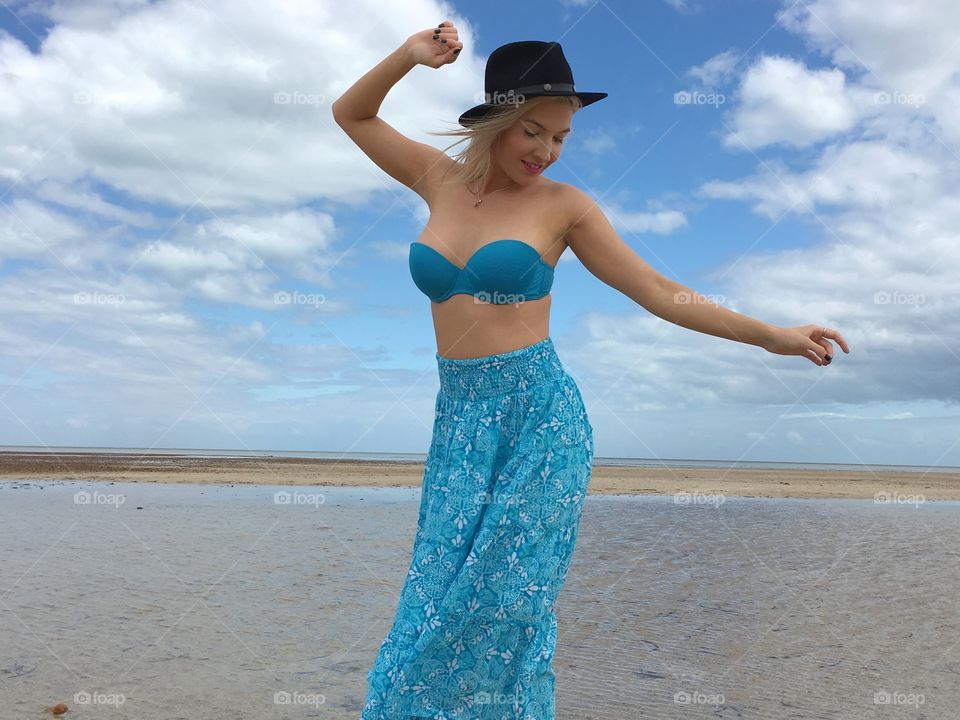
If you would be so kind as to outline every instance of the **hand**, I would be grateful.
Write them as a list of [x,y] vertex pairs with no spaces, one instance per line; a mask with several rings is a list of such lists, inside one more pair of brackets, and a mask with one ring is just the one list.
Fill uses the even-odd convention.
[[768,352],[784,355],[799,355],[805,357],[818,365],[826,365],[830,363],[834,355],[834,349],[828,338],[837,342],[845,353],[849,353],[849,347],[842,335],[838,331],[819,325],[804,325],[798,327],[786,328],[777,327],[768,342],[763,346]]
[[455,25],[450,21],[444,21],[436,27],[418,32],[410,36],[404,43],[407,48],[411,58],[416,64],[421,64],[435,69],[456,60],[463,45],[458,39],[458,35]]

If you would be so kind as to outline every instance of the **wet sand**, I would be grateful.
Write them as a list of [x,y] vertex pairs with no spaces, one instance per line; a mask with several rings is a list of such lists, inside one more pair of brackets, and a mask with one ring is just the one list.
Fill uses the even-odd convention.
[[[0,480],[63,480],[219,484],[323,485],[353,487],[421,487],[423,463],[286,458],[204,458],[173,455],[16,453],[0,453]],[[689,467],[644,468],[595,465],[588,492],[595,494],[726,496],[781,498],[829,498],[868,499],[888,497],[892,502],[917,500],[960,500],[960,473],[936,472],[740,469]]]
[[[417,489],[47,481],[0,482],[0,717],[22,720],[49,717],[42,708],[66,701],[68,718],[125,717],[147,720],[277,719],[299,717],[357,720],[366,689],[365,676],[392,619],[410,558],[419,501]],[[870,500],[728,498],[722,504],[683,504],[669,497],[592,495],[585,499],[583,521],[568,580],[556,605],[559,628],[555,659],[557,720],[733,718],[766,719],[954,718],[960,702],[960,627],[955,598],[960,587],[960,503],[880,504]],[[312,502],[278,502],[278,493],[297,494]]]

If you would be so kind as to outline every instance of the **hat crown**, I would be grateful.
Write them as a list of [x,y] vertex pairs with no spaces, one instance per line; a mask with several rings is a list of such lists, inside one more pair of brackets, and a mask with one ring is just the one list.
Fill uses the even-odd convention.
[[574,85],[572,71],[559,43],[542,41],[518,41],[496,48],[489,57],[485,71],[485,88],[486,92],[504,91],[546,84],[563,84]]
[[485,101],[462,113],[458,122],[465,126],[486,115],[493,109],[506,105],[519,106],[529,97],[546,96],[577,96],[582,108],[607,97],[607,92],[585,92],[576,90],[571,68],[558,42],[529,40],[509,43],[493,50],[487,61],[484,80],[485,84]]

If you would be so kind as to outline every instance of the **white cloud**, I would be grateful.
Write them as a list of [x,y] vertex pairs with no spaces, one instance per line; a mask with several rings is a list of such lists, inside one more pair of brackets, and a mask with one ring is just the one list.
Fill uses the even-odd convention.
[[687,74],[698,79],[703,86],[710,88],[715,87],[725,82],[732,76],[741,57],[740,53],[732,48],[728,50],[713,56],[700,65],[689,68]]
[[847,97],[844,73],[838,69],[810,70],[797,60],[776,56],[762,56],[745,74],[738,92],[739,103],[731,117],[731,132],[724,140],[729,147],[753,149],[776,143],[783,143],[797,147],[807,146],[853,127],[858,117],[854,103]]
[[[310,283],[333,289],[344,283],[342,269],[369,256],[405,257],[406,245],[378,233],[360,247],[342,241],[333,213],[338,203],[363,207],[372,191],[397,188],[333,125],[326,105],[403,40],[411,22],[430,28],[450,8],[427,0],[390,4],[141,3],[117,2],[34,2],[58,22],[35,55],[10,35],[0,36],[0,128],[17,141],[0,145],[0,176],[14,186],[0,209],[0,293],[5,403],[25,422],[7,421],[9,441],[74,444],[110,437],[118,444],[194,445],[242,446],[251,427],[268,447],[336,447],[361,451],[417,445],[430,430],[432,397],[406,389],[436,377],[428,331],[420,344],[425,372],[397,369],[395,347],[363,348],[379,339],[338,338],[324,318],[348,307],[333,290],[322,308],[277,309],[272,293]],[[957,400],[960,317],[955,278],[960,274],[956,147],[960,134],[956,5],[835,1],[808,2],[784,21],[836,66],[818,70],[811,59],[761,58],[742,79],[746,94],[731,116],[733,127],[749,135],[748,146],[800,149],[789,161],[768,159],[740,178],[718,178],[702,186],[703,197],[739,200],[773,221],[787,211],[808,226],[809,247],[771,250],[767,236],[740,238],[746,255],[720,266],[711,280],[730,300],[725,305],[777,324],[823,322],[842,329],[855,348],[826,369],[678,328],[651,317],[588,315],[568,358],[583,354],[581,381],[596,421],[603,416],[602,392],[623,414],[627,443],[639,455],[658,435],[679,454],[727,455],[729,438],[767,438],[767,448],[796,431],[810,449],[835,442],[823,423],[858,423],[855,438],[882,438],[878,451],[906,445],[942,450],[956,438],[956,424],[941,404]],[[415,67],[386,98],[383,115],[408,136],[443,147],[449,141],[425,134],[471,105],[483,81],[483,61],[472,54],[471,27],[457,19],[466,50],[455,64],[438,71]],[[608,216],[623,231],[669,234],[687,225],[687,214],[675,207],[649,207],[633,213],[614,206]],[[738,67],[729,49],[689,71],[699,82],[729,83]],[[873,102],[879,91],[927,94],[921,105]],[[879,400],[889,406],[882,417],[836,410],[838,402],[860,407]],[[601,131],[583,141],[588,151],[607,151],[620,132]],[[273,103],[280,90],[316,95],[317,105]],[[338,28],[361,24],[376,42],[358,43]],[[425,223],[427,208],[406,194],[395,199]],[[383,416],[383,397],[399,399],[395,415],[371,428],[370,418]],[[769,428],[780,416],[797,426]],[[291,324],[308,330],[291,338]],[[282,395],[296,381],[296,398]],[[812,416],[790,418],[789,408]]]
[[180,247],[167,242],[163,241],[148,246],[144,251],[143,255],[139,262],[141,266],[158,270],[174,277],[190,274],[204,273],[212,270],[228,271],[237,269],[239,264],[220,251],[204,251],[197,248]]
[[54,204],[79,210],[110,220],[115,220],[129,226],[145,228],[159,226],[161,222],[147,212],[137,212],[106,201],[91,188],[87,182],[80,181],[70,184],[54,181],[41,180],[34,189],[37,198]]
[[699,194],[711,198],[735,199],[751,201],[755,211],[774,219],[789,211],[800,214],[820,210],[819,206],[853,206],[876,211],[927,201],[937,192],[950,190],[942,187],[941,169],[934,159],[924,157],[915,150],[880,141],[863,141],[826,147],[813,168],[804,172],[793,172],[780,161],[763,162],[756,175],[737,181],[709,181],[702,186]]
[[[187,228],[168,239],[151,243],[134,256],[130,270],[157,270],[170,282],[188,293],[195,292],[207,299],[276,310],[273,285],[285,288],[288,276],[330,288],[336,285],[328,270],[340,262],[346,265],[357,252],[349,248],[334,249],[333,245],[334,223],[330,215],[305,209],[267,215],[230,214]],[[332,302],[323,306],[324,312],[343,311],[342,302]]]
[[108,27],[120,17],[147,8],[150,4],[150,0],[30,0],[26,2],[14,3],[18,14],[40,14],[57,24],[68,25],[75,28],[96,29],[103,29]]
[[82,235],[82,229],[74,220],[59,213],[48,212],[44,206],[29,200],[18,199],[0,207],[0,260],[35,258],[45,258],[49,255],[58,256],[58,251],[66,252],[69,243],[78,241]]
[[687,221],[683,212],[676,210],[656,210],[652,212],[625,211],[621,208],[608,204],[604,204],[603,209],[611,223],[618,232],[651,232],[659,234],[669,234],[687,225]]
[[920,0],[907,4],[890,0],[810,0],[800,3],[784,0],[780,17],[783,24],[826,55],[835,65],[864,74],[864,79],[892,90],[932,94],[944,85],[953,84],[955,71],[960,61],[960,47],[957,43],[957,29],[960,25],[960,6],[952,0]]
[[378,253],[387,260],[407,262],[410,241],[401,241],[377,240],[368,242],[367,246]]
[[[336,289],[364,258],[365,246],[344,241],[331,213],[337,204],[362,206],[373,192],[386,190],[386,210],[396,193],[398,206],[415,204],[346,137],[330,116],[329,103],[419,27],[428,28],[444,17],[455,20],[466,49],[456,63],[439,70],[415,67],[384,101],[383,110],[395,127],[415,139],[441,147],[449,142],[426,133],[454,121],[483,85],[483,61],[473,56],[472,29],[442,4],[428,0],[389,4],[360,0],[354,3],[155,2],[70,2],[39,0],[10,7],[33,27],[50,27],[36,53],[11,34],[0,34],[0,129],[10,141],[0,144],[0,175],[10,187],[0,210],[2,391],[11,413],[3,427],[9,443],[192,446],[244,447],[243,429],[260,428],[261,446],[315,448],[319,432],[326,446],[367,450],[401,445],[430,427],[430,400],[404,399],[395,416],[370,428],[370,417],[382,417],[384,382],[414,382],[419,374],[379,369],[374,376],[363,364],[383,361],[386,353],[337,337],[324,320],[349,308]],[[250,402],[256,388],[289,386],[291,376],[317,396],[334,385],[351,396],[341,407],[280,399]],[[309,290],[312,283],[327,293],[325,304],[282,307],[273,299],[277,291]],[[288,103],[275,103],[277,92],[301,93]],[[356,27],[376,42],[357,42]],[[317,418],[334,418],[328,428],[317,428]]]
[[[71,2],[32,5],[65,22],[51,28],[40,54],[33,54],[11,35],[0,36],[0,91],[6,100],[0,108],[0,120],[19,140],[0,149],[0,175],[15,180],[30,175],[68,183],[91,177],[138,198],[186,207],[195,204],[216,211],[258,203],[280,206],[322,197],[360,203],[370,191],[397,186],[364,156],[333,121],[328,108],[334,99],[407,37],[410,27],[430,27],[448,11],[431,0],[413,0],[400,4],[361,2],[348,4],[312,3],[277,6],[260,3],[213,2],[201,5],[176,0],[160,4],[100,3],[89,7]],[[467,54],[440,71],[415,67],[384,101],[383,110],[394,126],[417,140],[441,146],[427,131],[443,128],[437,118],[454,118],[473,103],[475,91],[483,86],[482,64]],[[362,26],[378,43],[351,42],[341,29]],[[472,48],[470,25],[456,20],[462,42]]]
[[[826,52],[832,66],[817,70],[800,60],[766,55],[746,70],[731,124],[750,148],[769,147],[769,158],[757,159],[755,169],[741,178],[708,180],[699,190],[700,197],[741,201],[772,222],[753,235],[731,239],[740,250],[706,277],[710,286],[695,289],[723,294],[726,306],[766,322],[787,327],[812,323],[838,328],[852,346],[852,355],[839,355],[829,368],[818,368],[803,358],[774,356],[755,348],[687,331],[649,316],[589,315],[578,332],[576,362],[593,418],[623,435],[607,442],[673,449],[678,456],[733,457],[755,453],[770,460],[775,436],[786,454],[796,444],[847,461],[958,463],[956,404],[960,401],[960,304],[955,281],[960,275],[960,134],[951,114],[960,109],[960,44],[955,44],[960,6],[930,1],[914,3],[833,0],[805,3],[797,21],[787,23],[803,39]],[[930,93],[921,104],[875,101],[879,92]],[[684,417],[698,439],[695,446],[675,441],[668,433]],[[637,409],[664,397],[672,399],[668,412]],[[803,241],[783,250],[781,229]]]
[[611,151],[616,147],[616,142],[613,136],[610,132],[602,130],[595,130],[587,135],[585,139],[581,142],[581,146],[590,154],[595,156],[602,155]]
[[890,0],[878,3],[870,0],[812,0],[801,4],[784,2],[782,21],[838,66],[858,75],[862,86],[872,92],[885,92],[894,97],[924,98],[923,110],[936,121],[936,132],[945,142],[960,143],[960,84],[956,81],[960,64],[960,46],[957,42],[957,29],[960,25],[960,5],[952,0],[919,0],[908,5]]

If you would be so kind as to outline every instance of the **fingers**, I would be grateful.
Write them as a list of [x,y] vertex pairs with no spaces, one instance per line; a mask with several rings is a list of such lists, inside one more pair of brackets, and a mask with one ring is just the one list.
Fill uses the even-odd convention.
[[829,337],[838,343],[845,353],[849,353],[849,347],[846,341],[841,334],[837,331],[829,328],[825,328],[824,337]]
[[451,21],[442,21],[434,31],[433,39],[439,48],[450,55],[454,60],[464,46],[459,40],[456,28]]
[[816,359],[810,358],[812,362],[818,365],[822,365],[825,364],[823,358],[826,353],[821,345],[811,340],[806,349],[807,352],[813,354]]
[[831,362],[834,351],[832,346],[829,341],[826,340],[824,335],[818,343],[825,351],[824,356],[824,360],[825,364],[829,364]]
[[842,334],[832,328],[822,327],[820,344],[824,345],[828,350],[827,357],[828,364],[834,353],[834,348],[825,338],[829,338],[835,341],[845,353],[850,354],[849,346]]
[[[833,350],[829,343],[825,340],[818,341],[807,338],[806,354],[810,361],[818,365],[829,365],[830,361],[825,358],[833,359]],[[812,355],[815,357],[810,357]]]
[[833,329],[833,328],[824,327],[820,329],[821,337],[830,338],[831,340],[835,340],[842,350],[846,353],[850,353],[850,347],[839,331]]

